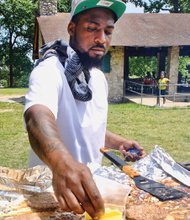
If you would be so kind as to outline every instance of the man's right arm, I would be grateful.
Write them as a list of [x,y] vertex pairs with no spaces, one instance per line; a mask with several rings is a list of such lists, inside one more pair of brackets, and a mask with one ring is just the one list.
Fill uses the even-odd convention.
[[56,156],[56,152],[67,150],[63,147],[63,144],[60,139],[58,130],[55,122],[55,118],[51,111],[46,107],[42,105],[34,105],[27,110],[26,111],[24,115],[29,139],[31,146],[40,159],[46,163],[52,169],[55,165],[56,167],[54,156]]
[[102,198],[93,179],[90,171],[87,166],[83,164],[76,161],[69,152],[64,145],[63,141],[61,140],[59,132],[54,115],[52,113],[48,108],[42,105],[34,105],[27,110],[24,115],[30,143],[33,149],[40,159],[44,161],[51,169],[53,174],[53,178],[52,182],[55,194],[59,202],[61,208],[66,211],[73,211],[81,215],[85,210],[93,217],[100,216],[104,211],[104,206]]

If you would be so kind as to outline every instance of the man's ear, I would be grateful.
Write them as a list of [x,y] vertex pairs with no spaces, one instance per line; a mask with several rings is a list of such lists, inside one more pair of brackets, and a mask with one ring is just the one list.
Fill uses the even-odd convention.
[[75,25],[75,23],[71,21],[72,22],[69,22],[67,29],[68,32],[70,36],[73,36],[75,32],[76,23]]

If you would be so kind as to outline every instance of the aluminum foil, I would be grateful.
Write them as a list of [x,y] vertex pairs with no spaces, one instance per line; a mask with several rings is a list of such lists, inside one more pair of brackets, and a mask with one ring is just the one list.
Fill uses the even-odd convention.
[[167,153],[161,147],[157,146],[156,145],[155,150],[152,154],[152,157],[155,162],[156,160],[156,162],[165,172],[179,181],[185,185],[190,187],[190,171],[189,171],[181,166],[173,160],[171,156]]
[[106,166],[101,166],[97,164],[90,164],[88,165],[91,170],[92,174],[95,175],[103,177],[108,179],[111,180],[115,181],[119,183],[129,185],[129,182],[130,178],[118,168],[114,166],[113,165],[108,167]]
[[15,205],[19,205],[21,202],[25,200],[24,195],[20,194],[22,193],[16,192],[11,192],[0,190],[0,214],[7,213],[12,210],[12,209]]
[[17,170],[4,167],[0,167],[0,184],[5,186],[11,188],[19,190],[25,190],[29,192],[42,192],[46,190],[47,188],[51,186],[52,180],[52,174],[50,170],[47,166],[37,166],[35,167],[21,170]]
[[124,210],[127,198],[131,191],[131,187],[130,182],[131,184],[131,179],[124,173],[121,170],[114,166],[108,166],[110,167],[105,166],[101,166],[98,164],[92,164],[88,164],[88,165],[93,175],[94,180],[104,201],[105,205],[105,208],[109,208],[109,210],[116,209],[121,211],[122,212]]
[[174,160],[165,150],[160,147],[161,146],[156,145],[153,151],[148,155],[144,158],[139,161],[135,162],[132,166],[142,175],[150,179],[152,179],[156,181],[160,181],[170,176],[176,179],[185,185],[190,187],[190,171],[187,170],[181,166],[176,162]]
[[13,208],[14,207],[22,203],[30,193],[38,192],[42,192],[46,191],[51,187],[52,183],[52,174],[48,167],[46,166],[37,166],[32,168],[20,170],[12,169],[4,167],[0,167],[0,214],[2,214],[9,213]]

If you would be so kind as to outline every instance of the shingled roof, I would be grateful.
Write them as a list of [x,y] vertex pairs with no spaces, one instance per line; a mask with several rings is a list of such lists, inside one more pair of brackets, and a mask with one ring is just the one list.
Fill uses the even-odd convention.
[[[175,46],[181,46],[190,45],[190,14],[185,13],[181,14],[157,14],[124,14],[122,18],[117,22],[112,39],[112,46],[118,46],[141,47],[152,47]],[[67,31],[67,25],[70,19],[70,13],[60,13],[50,16],[43,16],[37,17],[37,21],[34,44],[34,51],[38,49],[38,41],[37,37],[40,30],[42,37],[44,43],[55,40],[56,39],[61,38],[68,42],[69,38]]]

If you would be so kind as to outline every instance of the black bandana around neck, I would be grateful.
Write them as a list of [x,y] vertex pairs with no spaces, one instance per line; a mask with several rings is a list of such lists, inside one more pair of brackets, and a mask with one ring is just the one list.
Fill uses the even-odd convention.
[[90,77],[90,75],[89,70],[84,67],[80,61],[80,60],[76,52],[73,51],[73,52],[72,56],[68,56],[67,52],[67,48],[68,46],[63,40],[59,39],[53,42],[50,42],[42,46],[40,50],[40,54],[43,56],[36,62],[35,66],[36,66],[41,62],[46,59],[52,56],[57,56],[62,64],[64,66],[65,70],[64,72],[71,90],[73,95],[76,100],[83,101],[88,101],[92,99],[92,92],[89,87],[88,84]]

